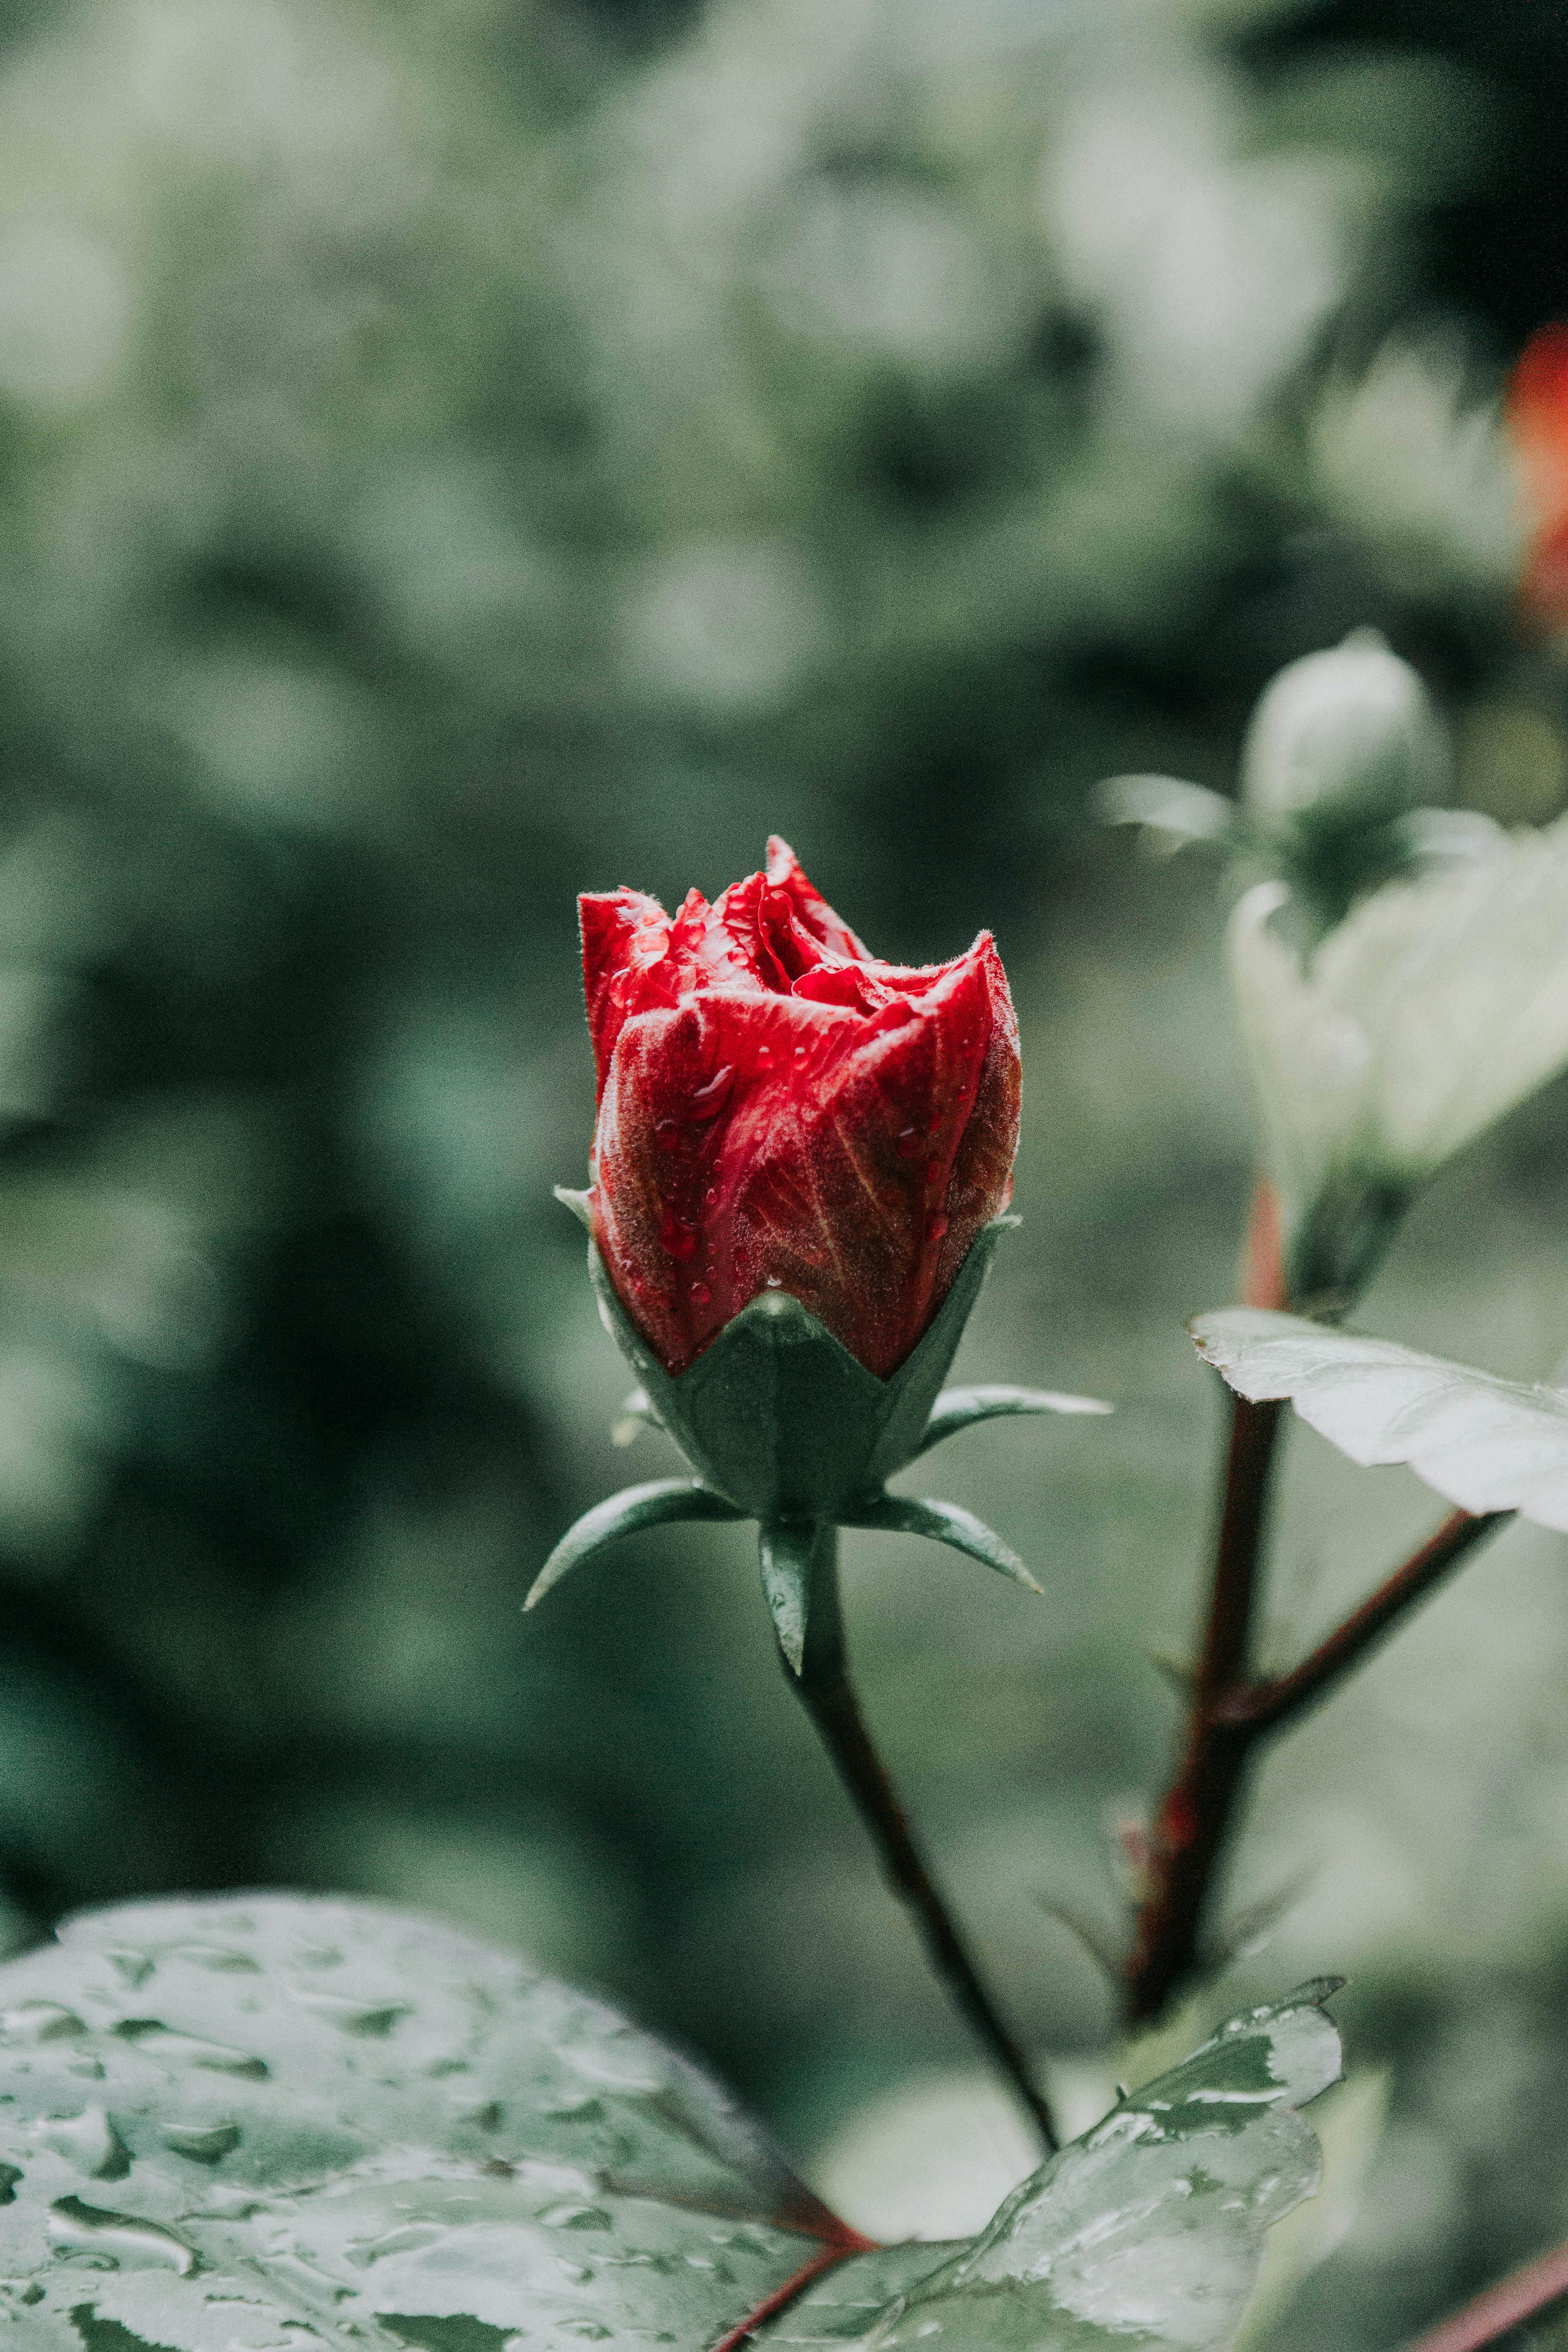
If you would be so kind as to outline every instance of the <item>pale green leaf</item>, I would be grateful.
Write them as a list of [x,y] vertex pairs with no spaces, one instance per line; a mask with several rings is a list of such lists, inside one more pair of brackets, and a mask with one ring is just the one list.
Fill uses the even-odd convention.
[[619,1491],[583,1515],[554,1547],[530,1590],[523,1607],[531,1610],[565,1574],[597,1551],[626,1536],[651,1527],[683,1521],[735,1520],[745,1514],[698,1481],[688,1478],[671,1478],[647,1483]]
[[1473,1514],[1513,1510],[1544,1526],[1568,1532],[1568,1391],[1507,1380],[1398,1345],[1268,1310],[1234,1308],[1198,1316],[1189,1327],[1201,1351],[1238,1393],[1254,1400],[1289,1398],[1300,1417],[1352,1459],[1364,1465],[1405,1464],[1445,1498]]
[[1170,852],[1198,841],[1222,841],[1235,829],[1237,814],[1235,804],[1224,795],[1194,783],[1161,773],[1126,774],[1107,780],[1098,789],[1097,801],[1104,823],[1139,825],[1156,837]]
[[1315,2137],[1295,2112],[1339,2077],[1339,2036],[1318,2004],[1335,1987],[1332,1979],[1232,2020],[1181,2065],[1149,2083],[1013,2193],[981,2236],[897,2301],[865,2337],[870,2352],[1112,2352],[1130,2345],[1178,2352],[1215,2352],[1231,2340],[1257,2279],[1265,2231],[1316,2190],[1321,2166]]
[[1543,830],[1517,832],[1460,863],[1384,886],[1364,899],[1305,957],[1277,925],[1289,896],[1279,883],[1259,884],[1237,904],[1228,934],[1232,977],[1275,1167],[1290,1214],[1303,1216],[1330,1186],[1357,1173],[1371,1182],[1409,1188],[1568,1063],[1568,818]]

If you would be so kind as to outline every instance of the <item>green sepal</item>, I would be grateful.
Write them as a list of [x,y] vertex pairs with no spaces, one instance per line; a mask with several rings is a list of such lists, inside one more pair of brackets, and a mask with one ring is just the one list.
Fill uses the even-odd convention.
[[997,1534],[963,1507],[943,1501],[883,1495],[854,1505],[841,1513],[841,1525],[874,1530],[914,1535],[945,1544],[994,1569],[1038,1595],[1043,1590],[1020,1559]]
[[764,1594],[782,1654],[791,1672],[798,1678],[803,1670],[807,1631],[814,1560],[825,1529],[809,1522],[773,1520],[759,1528],[759,1558]]
[[[866,1370],[799,1301],[783,1290],[763,1292],[730,1321],[683,1374],[671,1376],[633,1325],[591,1240],[587,1257],[603,1319],[637,1374],[658,1423],[676,1440],[704,1484],[758,1519],[829,1520],[879,1486],[921,1450],[930,1416],[989,1266],[997,1238],[1018,1220],[1002,1216],[979,1233],[931,1324],[902,1365],[885,1381]],[[581,1216],[586,1196],[559,1194]]]
[[1105,1401],[1059,1392],[995,1385],[981,1385],[944,1391],[937,1397],[917,1453],[922,1454],[948,1437],[987,1419],[1002,1416],[1050,1413],[1103,1415],[1115,1409]]
[[644,1528],[680,1521],[732,1520],[746,1515],[722,1496],[694,1479],[672,1478],[649,1482],[619,1491],[584,1514],[557,1543],[535,1580],[522,1606],[531,1611],[569,1570],[618,1538]]

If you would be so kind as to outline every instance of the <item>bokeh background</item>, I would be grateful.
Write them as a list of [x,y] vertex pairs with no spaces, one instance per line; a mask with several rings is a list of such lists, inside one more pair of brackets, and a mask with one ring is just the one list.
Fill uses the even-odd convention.
[[[1517,620],[1524,535],[1498,395],[1529,331],[1568,306],[1568,10],[1534,0],[6,0],[0,69],[0,1893],[16,1944],[69,1907],[130,1892],[271,1882],[364,1890],[444,1910],[607,1990],[715,2060],[856,2218],[890,2229],[980,2219],[1027,2150],[938,1992],[778,1675],[747,1540],[732,1529],[642,1538],[522,1622],[521,1595],[557,1532],[613,1484],[668,1467],[662,1439],[609,1443],[626,1375],[601,1332],[556,1181],[581,1181],[593,1108],[572,902],[582,887],[718,891],[779,831],[880,952],[922,962],[995,929],[1019,1001],[1028,1093],[1016,1237],[966,1343],[965,1369],[1111,1397],[1116,1418],[979,1431],[941,1457],[941,1490],[983,1508],[1041,1570],[1044,1604],[919,1546],[849,1539],[851,1625],[868,1710],[1011,2011],[1086,2119],[1115,2065],[1105,1979],[1053,1906],[1121,1937],[1115,1845],[1166,1764],[1175,1706],[1150,1655],[1188,1640],[1222,1416],[1182,1318],[1230,1297],[1253,1147],[1219,959],[1224,877],[1097,827],[1095,781],[1152,767],[1227,787],[1248,704],[1278,664],[1371,623],[1420,666],[1455,724],[1464,798],[1507,822],[1542,822],[1568,797],[1562,656]],[[1275,2346],[1376,2352],[1495,2270],[1568,2231],[1568,1552],[1531,1530],[1508,1534],[1262,1776],[1226,1908],[1287,1907],[1203,2011],[1343,1969],[1352,2064],[1328,2260],[1258,2325]],[[1361,1320],[1506,1372],[1549,1374],[1568,1344],[1568,1090],[1557,1087],[1448,1171],[1405,1233]],[[1404,1473],[1361,1474],[1293,1439],[1270,1608],[1286,1654],[1440,1512]]]

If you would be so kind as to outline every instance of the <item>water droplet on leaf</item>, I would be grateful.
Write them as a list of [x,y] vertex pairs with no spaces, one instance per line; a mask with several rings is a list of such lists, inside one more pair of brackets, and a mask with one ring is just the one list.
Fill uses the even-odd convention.
[[47,2235],[56,2251],[64,2254],[86,2252],[107,2256],[115,2268],[163,2267],[188,2276],[199,2266],[193,2248],[159,2224],[88,2204],[73,2196],[54,2201],[47,2221]]

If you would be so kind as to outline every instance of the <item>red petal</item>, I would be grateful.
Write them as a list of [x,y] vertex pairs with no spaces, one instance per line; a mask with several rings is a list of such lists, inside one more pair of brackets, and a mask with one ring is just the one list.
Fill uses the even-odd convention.
[[583,894],[578,900],[587,1013],[598,1085],[601,1091],[621,1026],[638,997],[641,977],[667,956],[671,925],[661,906],[651,898],[624,887],[612,894]]

